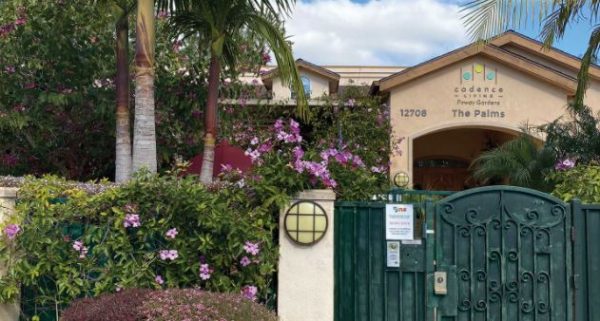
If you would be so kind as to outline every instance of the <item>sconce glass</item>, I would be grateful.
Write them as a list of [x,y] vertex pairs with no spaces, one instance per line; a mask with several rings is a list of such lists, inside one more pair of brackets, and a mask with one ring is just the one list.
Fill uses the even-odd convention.
[[286,233],[291,240],[298,244],[307,246],[315,244],[321,240],[327,231],[328,225],[328,219],[325,210],[319,205],[312,201],[300,201],[293,204],[288,210],[284,218],[284,228]]

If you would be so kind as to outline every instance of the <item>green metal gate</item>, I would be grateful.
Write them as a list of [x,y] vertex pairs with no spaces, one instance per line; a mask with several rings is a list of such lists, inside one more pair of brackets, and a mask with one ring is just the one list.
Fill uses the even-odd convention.
[[335,222],[335,243],[336,321],[476,321],[481,320],[516,321],[526,320],[545,321],[600,321],[600,205],[582,205],[577,202],[568,204],[546,194],[528,189],[503,186],[495,186],[469,190],[435,201],[418,200],[414,202],[415,212],[423,223],[416,238],[421,240],[421,244],[402,244],[400,248],[400,267],[386,266],[385,202],[336,203]]
[[571,262],[571,210],[567,204],[546,194],[527,189],[511,187],[486,187],[455,194],[435,204],[428,213],[429,224],[427,244],[428,269],[427,287],[429,291],[427,306],[428,320],[440,321],[445,320],[504,320],[508,321],[537,320],[572,321]]

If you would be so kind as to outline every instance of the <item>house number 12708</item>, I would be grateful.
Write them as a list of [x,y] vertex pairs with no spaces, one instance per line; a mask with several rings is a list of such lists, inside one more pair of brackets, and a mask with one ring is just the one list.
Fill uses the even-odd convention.
[[427,110],[425,109],[400,109],[400,116],[403,117],[427,117]]

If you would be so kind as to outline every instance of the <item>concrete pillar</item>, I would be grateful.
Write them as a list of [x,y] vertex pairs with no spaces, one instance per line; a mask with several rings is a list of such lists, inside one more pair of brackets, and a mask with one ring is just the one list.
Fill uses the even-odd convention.
[[[2,222],[7,214],[10,214],[14,209],[16,197],[18,189],[14,188],[0,187],[0,222]],[[0,304],[0,320],[5,321],[18,321],[19,315],[19,304],[15,303],[16,304]],[[0,262],[0,274],[5,273],[5,268],[2,266],[3,262]],[[0,230],[0,237],[2,233]]]
[[[299,193],[295,200],[280,212],[280,253],[278,269],[278,313],[281,321],[334,321],[334,204],[336,196],[332,190],[310,190]],[[325,210],[328,220],[328,229],[324,236],[318,243],[308,246],[299,245],[291,240],[284,231],[284,217],[289,207],[296,202],[301,200],[313,201],[318,204]]]

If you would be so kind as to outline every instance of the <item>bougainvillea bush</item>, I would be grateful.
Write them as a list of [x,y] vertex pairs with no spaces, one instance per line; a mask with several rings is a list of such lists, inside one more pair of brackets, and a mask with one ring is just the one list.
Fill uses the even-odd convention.
[[243,104],[225,106],[223,111],[222,138],[244,149],[254,163],[254,172],[275,185],[292,192],[308,188],[330,188],[337,192],[338,199],[349,200],[363,200],[368,199],[389,189],[389,157],[391,153],[400,153],[397,147],[400,140],[393,132],[389,122],[389,107],[373,97],[367,97],[357,89],[347,91],[346,96],[334,100],[323,98],[320,106],[311,106],[312,117],[310,121],[302,122],[293,118],[291,107],[283,105],[271,105],[251,106]]
[[222,293],[213,293],[195,289],[171,289],[154,291],[137,289],[130,289],[114,294],[108,294],[92,299],[86,299],[75,301],[63,314],[61,321],[212,321],[277,321],[276,315],[263,306],[255,302],[244,294]]
[[273,279],[276,263],[276,248],[274,244],[275,212],[289,198],[274,187],[264,185],[265,181],[249,177],[236,179],[235,183],[224,180],[209,186],[200,185],[195,177],[180,178],[178,171],[162,177],[142,173],[126,185],[84,190],[55,177],[40,179],[28,178],[21,187],[16,212],[1,226],[0,243],[0,262],[7,262],[8,272],[0,278],[0,301],[9,302],[17,298],[21,288],[33,302],[24,302],[39,307],[62,307],[79,297],[91,297],[128,288],[153,288],[198,287],[209,291],[242,293],[250,298],[268,303],[273,297]]

